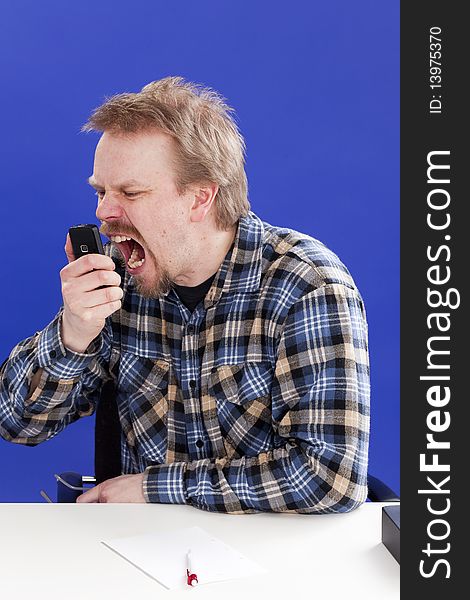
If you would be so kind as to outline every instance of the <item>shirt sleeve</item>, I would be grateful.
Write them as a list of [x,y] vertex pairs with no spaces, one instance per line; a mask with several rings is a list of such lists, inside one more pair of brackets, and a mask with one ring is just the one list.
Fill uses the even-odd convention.
[[143,489],[146,502],[187,503],[204,510],[239,514],[263,511],[278,512],[317,513],[345,512],[355,509],[367,498],[367,479],[370,409],[370,397],[367,323],[363,302],[357,290],[341,284],[328,284],[303,296],[289,311],[279,343],[271,396],[274,439],[273,449],[253,457],[205,459],[194,461],[150,466],[144,471]]
[[[54,436],[71,423],[84,416],[93,415],[99,391],[103,382],[110,378],[107,367],[109,360],[111,345],[111,327],[107,320],[106,325],[100,334],[90,345],[85,353],[74,352],[64,347],[60,333],[60,324],[63,312],[63,305],[56,316],[43,330],[20,342],[15,346],[0,370],[0,435],[6,440],[25,445],[36,445]],[[33,393],[29,395],[30,384],[34,374],[39,368],[43,369],[38,385]]]

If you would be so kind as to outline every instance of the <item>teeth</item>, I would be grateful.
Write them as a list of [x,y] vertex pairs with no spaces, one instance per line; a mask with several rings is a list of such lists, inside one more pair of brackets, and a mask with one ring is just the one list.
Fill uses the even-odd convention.
[[113,242],[120,243],[124,241],[129,241],[133,238],[125,236],[121,236],[117,235],[118,236],[110,236],[110,238]]
[[137,259],[138,253],[134,247],[134,249],[130,257],[129,258],[128,263],[127,263],[130,268],[136,268],[140,266],[145,262],[145,258],[144,258],[140,260],[135,260],[136,257]]
[[139,267],[145,262],[145,258],[142,259],[138,261],[132,261],[131,258],[130,258],[127,263],[129,267],[133,269]]

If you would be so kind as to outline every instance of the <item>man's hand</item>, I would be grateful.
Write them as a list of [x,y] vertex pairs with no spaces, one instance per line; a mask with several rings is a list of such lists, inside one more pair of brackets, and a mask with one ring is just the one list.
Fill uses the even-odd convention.
[[105,326],[106,318],[121,308],[123,293],[120,276],[115,270],[115,265],[112,259],[108,256],[97,254],[87,254],[75,260],[69,233],[67,236],[65,250],[69,263],[60,272],[64,309],[61,320],[61,336],[65,347],[76,352],[84,353],[88,346],[100,333]]
[[143,483],[144,473],[136,474],[122,475],[105,481],[82,494],[77,498],[76,503],[145,503],[142,485]]

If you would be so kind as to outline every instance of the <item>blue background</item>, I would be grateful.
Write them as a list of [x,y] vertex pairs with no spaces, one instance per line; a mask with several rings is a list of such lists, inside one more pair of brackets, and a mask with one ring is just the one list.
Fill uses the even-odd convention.
[[[59,271],[67,263],[63,247],[68,226],[82,222],[95,222],[95,197],[85,181],[93,170],[93,155],[98,135],[78,133],[92,109],[113,93],[138,90],[147,82],[170,75],[179,75],[217,89],[236,110],[238,123],[247,144],[247,171],[252,209],[267,222],[297,229],[321,240],[341,257],[352,273],[365,300],[370,330],[371,386],[370,471],[399,489],[399,1],[380,2],[355,0],[267,2],[206,0],[173,2],[100,0],[61,1],[3,0],[0,11],[0,51],[2,136],[0,143],[2,180],[0,214],[3,254],[1,308],[0,364],[17,342],[34,334],[52,320],[62,302]],[[0,502],[43,502],[38,492],[42,488],[55,498],[54,472],[74,470],[93,475],[93,436],[94,416],[73,424],[55,438],[36,447],[23,447],[0,440]]]

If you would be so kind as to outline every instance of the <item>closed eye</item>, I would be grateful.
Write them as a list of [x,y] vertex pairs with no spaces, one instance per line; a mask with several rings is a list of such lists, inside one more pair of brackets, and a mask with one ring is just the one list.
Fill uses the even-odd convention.
[[[126,198],[133,198],[141,194],[141,192],[123,192]],[[100,200],[104,195],[105,194],[104,190],[97,190],[96,189],[95,194]]]

